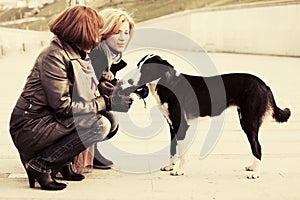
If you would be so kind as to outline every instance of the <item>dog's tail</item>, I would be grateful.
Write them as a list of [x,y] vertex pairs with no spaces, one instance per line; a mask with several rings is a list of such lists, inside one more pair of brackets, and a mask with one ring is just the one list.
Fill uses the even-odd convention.
[[287,121],[289,118],[291,114],[291,112],[289,108],[284,108],[283,110],[277,106],[273,95],[270,89],[269,90],[269,98],[273,112],[272,116],[276,121],[280,123],[284,122],[288,122]]

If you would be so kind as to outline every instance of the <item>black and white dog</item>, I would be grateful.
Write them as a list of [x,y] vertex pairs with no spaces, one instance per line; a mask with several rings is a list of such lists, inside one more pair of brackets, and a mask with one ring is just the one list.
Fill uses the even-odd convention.
[[180,155],[178,162],[173,163],[172,158],[170,165],[161,169],[164,171],[172,171],[171,175],[183,175],[182,168],[183,161],[181,157],[180,146],[185,137],[188,127],[188,120],[206,116],[215,116],[220,115],[228,106],[236,106],[239,116],[241,126],[247,136],[255,160],[251,166],[246,167],[246,171],[254,171],[247,178],[258,178],[260,173],[261,147],[258,138],[258,134],[261,123],[262,124],[264,115],[269,111],[272,113],[272,117],[278,122],[286,122],[290,116],[291,112],[288,108],[280,109],[276,104],[272,93],[269,87],[259,78],[251,74],[239,73],[226,74],[208,77],[194,76],[178,73],[170,63],[156,55],[146,55],[138,64],[138,73],[125,85],[132,85],[126,89],[133,91],[139,86],[147,84],[163,110],[164,115],[170,127],[171,141],[171,156]]

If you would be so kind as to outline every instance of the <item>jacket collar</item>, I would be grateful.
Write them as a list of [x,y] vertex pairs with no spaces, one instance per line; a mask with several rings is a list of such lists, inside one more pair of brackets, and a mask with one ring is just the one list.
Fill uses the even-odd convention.
[[54,42],[58,45],[63,49],[64,49],[66,53],[70,60],[74,60],[81,59],[81,58],[78,48],[77,48],[73,45],[72,45],[69,43],[61,41],[58,36],[55,35],[52,40]]

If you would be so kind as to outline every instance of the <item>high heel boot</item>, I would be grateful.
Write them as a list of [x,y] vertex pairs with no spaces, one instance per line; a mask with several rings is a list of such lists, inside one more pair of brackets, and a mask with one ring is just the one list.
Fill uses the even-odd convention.
[[59,171],[61,174],[64,180],[76,181],[80,181],[84,179],[85,178],[84,175],[76,173],[72,170],[72,165],[70,164],[65,165],[67,166],[62,167]]
[[38,182],[43,190],[61,190],[65,188],[66,188],[66,184],[57,182],[51,177],[50,173],[45,173],[39,172],[35,170],[29,166],[26,170],[28,177],[30,188],[34,188],[35,186],[35,179]]
[[93,168],[98,169],[111,169],[112,165],[113,167],[113,162],[107,159],[101,154],[97,148],[96,144],[94,147],[94,155],[93,164]]

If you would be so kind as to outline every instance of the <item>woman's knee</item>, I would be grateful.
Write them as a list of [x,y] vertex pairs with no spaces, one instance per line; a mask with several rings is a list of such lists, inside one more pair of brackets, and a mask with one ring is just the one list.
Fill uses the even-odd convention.
[[107,112],[102,116],[105,116],[110,122],[111,127],[110,132],[112,132],[116,130],[118,126],[118,120],[116,116],[111,112]]
[[110,133],[106,136],[105,140],[110,139],[118,132],[118,126],[119,128],[118,124],[114,130],[113,128],[111,132],[110,130]]
[[106,138],[106,137],[110,132],[111,128],[111,124],[110,120],[103,116],[102,116],[100,120],[99,119],[99,124],[102,130],[101,137],[102,139]]

